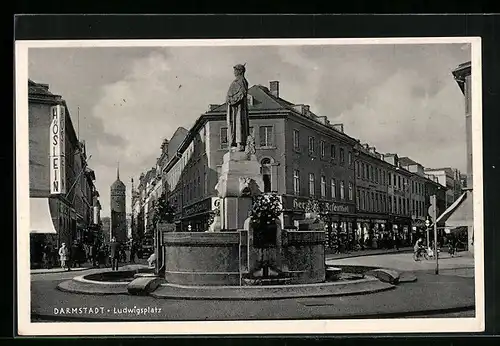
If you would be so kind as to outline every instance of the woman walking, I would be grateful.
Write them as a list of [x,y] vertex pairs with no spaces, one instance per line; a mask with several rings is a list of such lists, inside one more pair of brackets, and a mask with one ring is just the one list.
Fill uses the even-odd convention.
[[59,250],[59,257],[62,269],[67,269],[69,270],[66,265],[66,261],[68,260],[68,248],[67,248],[65,243],[62,243],[62,244]]

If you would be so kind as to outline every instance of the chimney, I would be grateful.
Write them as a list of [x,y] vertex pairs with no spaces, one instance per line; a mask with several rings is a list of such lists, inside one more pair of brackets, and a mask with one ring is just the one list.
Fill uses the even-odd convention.
[[344,133],[344,126],[341,122],[340,124],[334,124],[332,125],[334,129],[342,133]]
[[279,81],[271,81],[270,84],[270,93],[274,96],[278,98],[279,98]]

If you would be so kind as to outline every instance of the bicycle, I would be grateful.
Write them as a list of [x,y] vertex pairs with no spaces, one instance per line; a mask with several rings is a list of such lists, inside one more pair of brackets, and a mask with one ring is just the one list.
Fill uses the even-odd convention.
[[415,252],[414,251],[413,257],[414,261],[419,261],[423,258],[422,257],[426,260],[430,259],[429,258],[429,256],[426,250],[424,249],[420,249]]

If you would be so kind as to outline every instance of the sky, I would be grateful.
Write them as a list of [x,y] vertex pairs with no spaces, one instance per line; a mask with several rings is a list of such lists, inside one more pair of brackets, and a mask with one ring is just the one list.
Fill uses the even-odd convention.
[[155,166],[163,138],[170,138],[179,125],[189,129],[197,118],[208,109],[209,104],[223,104],[229,83],[234,79],[232,65],[246,62],[248,83],[269,86],[269,81],[280,80],[280,97],[296,104],[309,104],[312,112],[320,116],[327,116],[332,123],[342,123],[347,134],[373,146],[381,153],[396,153],[400,156],[407,156],[427,167],[452,167],[466,171],[464,97],[450,72],[460,64],[470,60],[470,45],[450,44],[399,45],[367,45],[190,47],[29,48],[29,78],[36,82],[49,84],[51,92],[62,96],[66,101],[76,130],[86,143],[90,167],[94,169],[102,207],[101,216],[109,216],[110,185],[116,180],[116,168],[119,161],[121,179],[127,186],[127,211],[130,213],[131,177],[137,182],[140,174]]

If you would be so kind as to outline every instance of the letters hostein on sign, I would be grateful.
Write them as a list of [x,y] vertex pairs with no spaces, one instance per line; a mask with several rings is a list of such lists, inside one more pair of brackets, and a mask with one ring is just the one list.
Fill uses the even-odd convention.
[[65,171],[65,111],[64,107],[59,105],[52,107],[51,112],[53,118],[50,127],[50,192],[52,195],[63,194],[66,192],[65,180],[66,182]]

